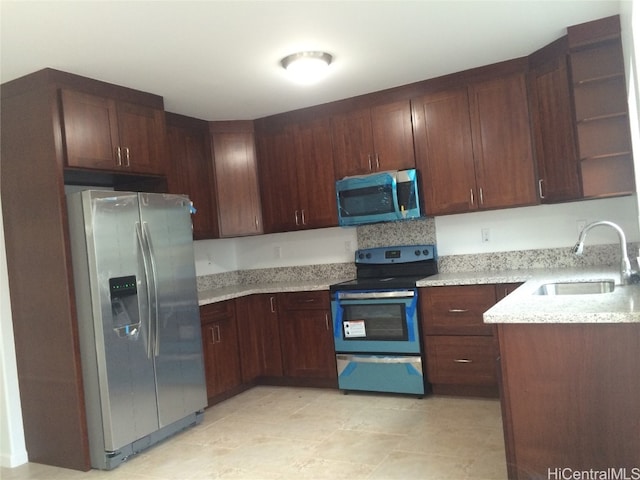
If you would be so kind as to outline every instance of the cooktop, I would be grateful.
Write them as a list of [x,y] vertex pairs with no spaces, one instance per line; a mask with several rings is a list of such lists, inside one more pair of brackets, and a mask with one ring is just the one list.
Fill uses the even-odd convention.
[[437,264],[437,253],[435,245],[422,244],[362,249],[355,251],[355,260],[357,275],[355,279],[329,286],[331,292],[342,290],[414,288],[417,281],[421,279],[438,273]]

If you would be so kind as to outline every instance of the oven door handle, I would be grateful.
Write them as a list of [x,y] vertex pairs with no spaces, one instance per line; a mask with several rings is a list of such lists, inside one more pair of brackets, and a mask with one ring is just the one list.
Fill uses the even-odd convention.
[[418,356],[402,356],[392,355],[386,356],[382,354],[368,356],[360,355],[353,355],[337,354],[335,359],[345,361],[351,361],[359,363],[393,364],[399,364],[414,363],[421,364],[421,358]]
[[351,292],[347,291],[341,292],[336,292],[336,298],[343,300],[359,300],[397,298],[412,298],[416,296],[415,290],[398,290],[394,291],[379,291],[357,292]]

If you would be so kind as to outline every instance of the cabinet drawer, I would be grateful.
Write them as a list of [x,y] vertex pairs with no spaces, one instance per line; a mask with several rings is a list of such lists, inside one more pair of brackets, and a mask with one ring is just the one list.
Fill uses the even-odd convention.
[[209,304],[203,305],[200,308],[201,324],[205,324],[214,321],[230,317],[235,317],[235,303],[232,299],[227,301],[217,302]]
[[495,285],[473,285],[471,286],[453,286],[425,288],[421,293],[423,328],[425,334],[462,335],[492,335],[492,326],[484,324],[482,316],[484,312],[493,306],[496,302]]
[[425,343],[428,377],[430,383],[439,384],[480,385],[497,385],[496,367],[497,353],[493,337],[475,336],[427,336]]
[[284,293],[278,295],[279,303],[279,307],[285,310],[303,310],[307,309],[311,310],[328,309],[330,306],[329,291],[308,291],[306,292]]

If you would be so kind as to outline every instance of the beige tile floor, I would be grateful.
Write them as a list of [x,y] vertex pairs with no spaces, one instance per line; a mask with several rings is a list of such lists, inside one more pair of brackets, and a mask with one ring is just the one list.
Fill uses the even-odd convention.
[[0,469],[0,479],[5,480],[41,479],[46,480],[105,479],[118,480],[239,479],[332,479],[368,480],[391,479],[470,479],[489,480],[506,478],[506,471],[499,400],[427,396],[423,399],[397,395],[352,393],[346,396],[335,390],[260,386],[252,389],[207,410],[202,423],[132,458],[112,471],[79,472],[31,463],[12,469]]

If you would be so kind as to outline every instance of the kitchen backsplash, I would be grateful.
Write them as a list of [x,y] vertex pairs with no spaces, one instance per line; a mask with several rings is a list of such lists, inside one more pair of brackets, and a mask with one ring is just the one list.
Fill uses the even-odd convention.
[[[434,218],[424,218],[426,219],[407,220],[400,222],[392,222],[358,226],[357,229],[357,242],[360,249],[366,248],[403,245],[430,244],[436,244],[436,226]],[[400,224],[402,228],[397,228]]]
[[[605,265],[612,266],[620,264],[620,249],[618,244],[602,245],[585,246],[583,256],[572,254],[572,247],[549,249],[514,251],[464,255],[455,255],[439,257],[438,264],[441,273],[472,271],[493,271],[534,268],[564,268],[586,266],[596,266]],[[627,246],[633,270],[637,268],[636,257],[640,243],[632,243]]]

